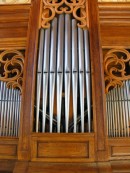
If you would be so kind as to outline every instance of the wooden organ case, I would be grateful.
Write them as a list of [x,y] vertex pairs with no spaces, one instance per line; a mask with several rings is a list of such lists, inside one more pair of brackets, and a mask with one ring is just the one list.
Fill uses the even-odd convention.
[[[31,4],[21,5],[14,5],[15,14],[13,12],[10,5],[1,6],[1,13],[4,17],[4,10],[8,10],[14,17],[19,13],[18,19],[12,19],[14,27],[5,32],[10,39],[9,44],[1,33],[0,46],[0,112],[0,171],[6,172],[23,173],[39,173],[44,172],[48,173],[61,172],[90,172],[94,173],[101,172],[106,172],[110,173],[114,170],[129,171],[130,167],[128,163],[130,158],[130,141],[129,137],[130,109],[130,78],[129,71],[130,53],[127,39],[127,47],[118,45],[113,46],[113,42],[108,43],[104,37],[106,35],[102,14],[106,14],[101,2],[99,6],[99,15],[98,12],[98,4],[97,0],[51,0],[32,0]],[[0,26],[3,33],[5,25],[4,21]],[[105,6],[107,11],[111,6],[109,3]],[[123,167],[118,169],[119,163],[122,163]],[[101,39],[100,37],[99,23],[101,26]],[[13,29],[18,32],[12,36]],[[15,23],[20,21],[15,30]],[[101,47],[101,40],[104,47]],[[6,27],[10,27],[9,22]]]

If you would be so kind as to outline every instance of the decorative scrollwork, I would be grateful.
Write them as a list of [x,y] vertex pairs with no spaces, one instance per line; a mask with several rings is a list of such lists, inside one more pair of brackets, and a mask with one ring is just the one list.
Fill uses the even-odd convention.
[[104,58],[104,63],[105,79],[105,92],[108,93],[110,89],[114,88],[118,85],[121,86],[123,85],[123,81],[126,80],[130,79],[130,73],[129,69],[130,63],[130,54],[127,50],[123,49],[113,49],[108,51]]
[[81,28],[83,28],[87,27],[87,17],[85,0],[54,0],[43,0],[43,8],[42,19],[41,26],[44,28],[48,28],[50,27],[50,23],[49,22],[54,18],[56,14],[60,14],[65,13],[70,14],[72,13],[74,18],[77,19],[78,23],[77,25]]
[[6,50],[1,53],[0,54],[0,59],[1,71],[2,69],[1,73],[2,73],[0,77],[0,80],[5,82],[7,83],[7,87],[17,88],[20,89],[21,93],[22,93],[23,74],[24,58],[23,54],[19,51],[15,50]]

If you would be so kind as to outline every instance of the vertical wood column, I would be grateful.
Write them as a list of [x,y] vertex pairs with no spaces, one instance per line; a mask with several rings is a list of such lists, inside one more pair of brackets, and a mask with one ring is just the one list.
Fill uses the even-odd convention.
[[94,119],[95,139],[95,143],[97,154],[97,161],[103,161],[107,159],[106,144],[106,132],[105,113],[105,101],[104,94],[105,92],[104,87],[105,89],[104,82],[104,76],[103,63],[103,59],[101,47],[100,42],[99,27],[98,8],[98,4],[97,0],[88,0],[88,9],[89,21],[90,41],[90,50],[92,69],[92,74],[93,92],[92,90],[93,96],[93,109]]
[[35,85],[34,81],[35,79],[36,63],[38,40],[39,26],[40,12],[40,8],[41,0],[32,0],[30,15],[29,27],[28,32],[28,43],[27,47],[25,64],[24,73],[24,84],[23,89],[22,108],[21,119],[20,136],[18,154],[18,159],[21,160],[30,160],[30,135],[32,131],[33,117],[34,97],[34,89]]

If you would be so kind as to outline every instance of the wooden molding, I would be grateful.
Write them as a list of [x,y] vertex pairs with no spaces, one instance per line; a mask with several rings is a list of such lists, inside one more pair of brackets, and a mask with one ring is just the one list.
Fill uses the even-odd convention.
[[13,6],[8,5],[4,5],[0,6],[0,50],[14,49],[18,50],[19,49],[26,49],[27,43],[27,35],[29,18],[30,6],[29,4],[27,5],[11,5]]
[[109,25],[107,24],[115,25],[116,23],[116,27],[118,24],[118,26],[122,25],[127,26],[129,25],[130,27],[130,2],[122,3],[111,3],[113,2],[109,3],[109,2],[107,3],[99,3],[99,12],[100,24],[102,24]]
[[72,134],[74,133],[65,134],[65,133],[60,134],[52,133],[54,134],[38,133],[33,133],[31,137],[31,160],[34,161],[54,162],[62,162],[60,163],[67,162],[71,162],[76,163],[74,162],[80,163],[89,162],[93,162],[95,159],[95,154],[94,156],[95,151],[94,140],[94,133]]
[[3,5],[8,4],[26,4],[31,3],[31,0],[0,0],[0,5],[5,4]]
[[0,159],[10,159],[8,160],[12,159],[13,161],[13,159],[17,159],[18,149],[18,138],[14,138],[8,137],[5,138],[1,137],[0,140]]
[[[102,47],[105,48],[130,48],[130,39],[129,35],[130,27],[130,2],[121,3],[121,2],[116,3],[110,2],[100,2],[98,3],[99,9],[100,28],[100,32]],[[25,49],[27,45],[27,35],[29,20],[30,6],[31,8],[30,4],[21,5],[15,4],[13,5],[0,5],[0,50],[11,49]]]
[[102,47],[105,48],[130,48],[130,39],[129,35],[130,27],[130,2],[123,3],[123,2],[114,3],[110,2],[106,3],[100,2],[99,5],[99,11],[100,29],[101,39]]

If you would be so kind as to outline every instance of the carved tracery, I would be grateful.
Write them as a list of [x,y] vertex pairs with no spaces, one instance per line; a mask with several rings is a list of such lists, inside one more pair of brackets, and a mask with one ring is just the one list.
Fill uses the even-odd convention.
[[130,79],[130,74],[129,70],[130,66],[130,55],[129,51],[128,51],[124,49],[112,49],[108,51],[104,58],[104,63],[105,79],[105,92],[108,93],[110,89],[114,88],[118,85],[121,86],[123,85],[123,81],[126,80]]
[[6,50],[0,53],[0,57],[1,73],[2,73],[0,77],[0,80],[5,82],[7,83],[7,87],[16,88],[18,88],[21,92],[22,93],[23,74],[24,58],[23,54],[19,51],[15,50]]
[[86,1],[84,0],[53,0],[43,0],[43,8],[42,19],[41,26],[44,28],[49,28],[50,26],[50,22],[56,15],[57,14],[67,13],[68,14],[72,14],[75,19],[77,19],[78,23],[76,24],[81,28],[85,28],[87,25],[87,20],[86,5]]

